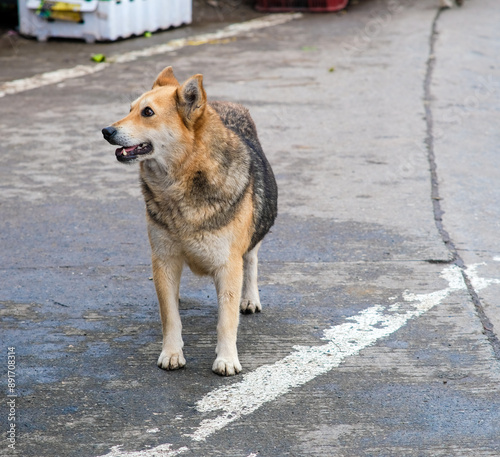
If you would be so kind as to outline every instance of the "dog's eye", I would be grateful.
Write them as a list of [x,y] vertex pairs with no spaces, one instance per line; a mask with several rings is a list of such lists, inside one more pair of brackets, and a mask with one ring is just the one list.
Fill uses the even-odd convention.
[[143,109],[141,114],[142,114],[143,117],[150,117],[154,115],[155,114],[153,110],[149,107],[147,107]]

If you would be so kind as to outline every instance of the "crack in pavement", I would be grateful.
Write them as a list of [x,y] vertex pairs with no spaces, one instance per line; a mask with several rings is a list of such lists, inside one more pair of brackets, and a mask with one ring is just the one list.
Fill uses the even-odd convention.
[[467,272],[469,270],[465,264],[448,232],[444,227],[443,218],[444,211],[441,208],[438,177],[434,146],[434,130],[432,106],[433,98],[431,88],[436,59],[435,52],[435,45],[438,37],[437,26],[440,17],[444,9],[439,9],[436,14],[432,23],[429,41],[429,55],[426,66],[426,72],[424,82],[424,104],[426,127],[426,137],[425,142],[427,149],[427,156],[429,164],[431,183],[431,198],[433,209],[435,224],[445,246],[453,256],[450,262],[459,267],[465,284],[483,328],[483,332],[486,336],[494,352],[495,358],[500,360],[500,340],[494,330],[494,326],[485,311],[473,282]]

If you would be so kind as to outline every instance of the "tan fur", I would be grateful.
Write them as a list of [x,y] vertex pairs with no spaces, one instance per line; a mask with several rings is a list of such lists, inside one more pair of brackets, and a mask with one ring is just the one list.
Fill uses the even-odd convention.
[[[147,224],[152,253],[153,278],[158,298],[163,332],[163,347],[157,364],[164,369],[178,369],[186,364],[183,353],[182,326],[178,310],[180,277],[184,263],[196,274],[212,276],[217,291],[219,314],[217,329],[218,339],[213,370],[220,375],[233,375],[241,370],[236,347],[239,312],[255,312],[261,309],[257,285],[257,254],[260,243],[251,250],[255,230],[254,197],[254,180],[250,173],[250,157],[245,142],[233,130],[226,127],[219,114],[207,102],[201,75],[195,75],[180,86],[169,66],[157,78],[152,89],[133,102],[128,116],[112,125],[116,131],[111,142],[124,147],[116,152],[120,161],[130,160],[126,153],[133,145],[152,144],[152,152],[132,159],[140,162],[140,176],[147,208]],[[256,134],[254,123],[245,110],[243,114],[249,134]],[[230,105],[227,112],[234,111],[238,105]],[[224,110],[227,106],[220,104],[219,109]]]

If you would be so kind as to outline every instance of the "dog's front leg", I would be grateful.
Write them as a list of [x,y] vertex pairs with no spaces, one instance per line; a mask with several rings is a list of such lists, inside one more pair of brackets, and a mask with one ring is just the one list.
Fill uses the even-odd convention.
[[158,367],[168,370],[173,370],[183,367],[186,363],[183,353],[182,326],[179,311],[179,291],[183,262],[181,258],[174,257],[164,261],[159,259],[153,255],[152,261],[153,269],[153,277],[159,304],[163,335],[163,344],[162,351],[157,362]]
[[217,356],[212,368],[215,373],[225,376],[230,376],[240,372],[242,368],[239,362],[236,343],[237,339],[237,332],[239,320],[239,309],[243,278],[243,258],[237,258],[231,260],[222,268],[218,270],[215,276],[215,284],[217,292],[219,312],[217,330],[217,343],[216,352]]

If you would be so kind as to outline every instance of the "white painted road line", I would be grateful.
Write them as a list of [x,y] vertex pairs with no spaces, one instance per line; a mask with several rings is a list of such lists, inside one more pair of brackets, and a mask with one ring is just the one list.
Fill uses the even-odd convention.
[[197,35],[191,37],[172,40],[166,43],[136,51],[132,51],[108,58],[108,63],[98,63],[91,65],[80,65],[70,68],[57,70],[40,74],[30,77],[7,82],[0,85],[0,98],[7,95],[11,95],[53,84],[59,83],[65,80],[93,74],[104,70],[114,63],[123,63],[135,61],[140,58],[149,57],[174,51],[187,46],[207,44],[212,42],[240,36],[253,31],[282,24],[302,17],[301,13],[282,13],[263,17],[240,23],[233,24],[215,32]]
[[171,450],[172,444],[164,444],[151,449],[142,451],[130,452],[121,452],[120,449],[121,446],[116,446],[112,447],[110,453],[109,453],[102,457],[163,457],[173,457],[181,454],[189,450],[187,447],[182,447],[176,450]]
[[[216,418],[203,420],[195,431],[184,436],[196,442],[204,441],[209,436],[245,415],[251,414],[263,405],[270,402],[296,388],[337,367],[348,357],[356,355],[362,350],[402,328],[408,321],[424,314],[439,304],[453,292],[467,289],[460,267],[450,266],[441,271],[441,275],[448,283],[447,288],[426,294],[416,294],[406,291],[403,295],[404,302],[387,306],[375,305],[348,319],[349,322],[325,329],[323,339],[328,342],[324,345],[307,347],[295,346],[295,352],[273,364],[260,367],[254,371],[242,376],[242,380],[231,385],[219,388],[209,393],[196,403],[196,409],[201,413],[223,411]],[[119,446],[113,447],[111,453],[100,457],[168,457],[182,454],[190,449],[185,446],[172,451],[170,443],[150,449],[137,452],[119,452]],[[474,264],[465,270],[472,283],[478,291],[495,284],[500,284],[500,280],[480,278],[476,271],[481,264]]]
[[65,80],[93,74],[101,71],[107,68],[109,65],[107,62],[94,65],[79,65],[72,68],[61,69],[36,75],[32,77],[20,79],[5,83],[0,86],[0,98],[7,95],[11,95],[22,92],[61,82]]
[[406,293],[404,300],[413,304],[405,310],[400,302],[389,306],[375,305],[348,319],[350,322],[325,329],[323,339],[329,343],[319,346],[305,347],[297,346],[294,353],[271,365],[263,366],[243,376],[242,381],[213,391],[208,394],[196,404],[196,409],[203,413],[220,410],[224,412],[214,419],[208,419],[201,422],[200,426],[190,437],[195,441],[202,441],[215,432],[243,416],[252,413],[263,405],[306,383],[340,365],[346,358],[357,354],[363,349],[390,335],[407,323],[408,320],[421,315],[439,303],[452,292],[466,288],[459,268],[454,266],[444,270],[441,275],[450,282],[448,288],[428,294],[418,295]]
[[[474,264],[466,268],[465,272],[470,280],[471,284],[475,291],[479,291],[493,284],[500,284],[500,279],[488,279],[479,277],[477,271],[478,267],[485,265],[487,264],[483,262],[483,263]],[[498,258],[494,258],[495,262]]]

